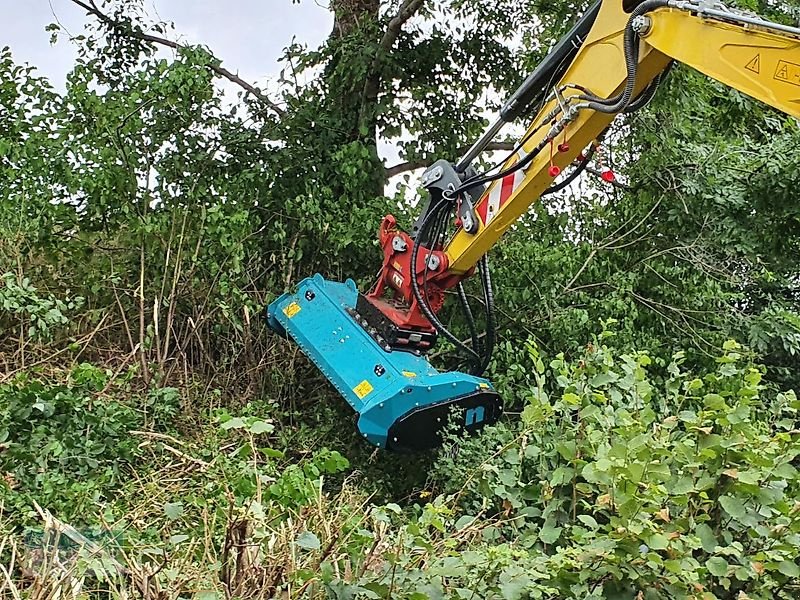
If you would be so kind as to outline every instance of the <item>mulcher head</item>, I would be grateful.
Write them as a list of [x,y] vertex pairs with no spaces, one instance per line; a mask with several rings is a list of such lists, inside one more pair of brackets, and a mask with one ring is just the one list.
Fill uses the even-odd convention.
[[439,373],[422,356],[381,346],[355,312],[359,295],[353,280],[342,283],[326,281],[319,275],[301,281],[295,292],[285,294],[270,304],[267,310],[268,323],[273,330],[292,337],[357,413],[359,431],[372,445],[392,451],[420,451],[440,445],[443,428],[452,420],[456,428],[462,431],[471,432],[497,421],[503,411],[499,396],[487,380],[458,372]]

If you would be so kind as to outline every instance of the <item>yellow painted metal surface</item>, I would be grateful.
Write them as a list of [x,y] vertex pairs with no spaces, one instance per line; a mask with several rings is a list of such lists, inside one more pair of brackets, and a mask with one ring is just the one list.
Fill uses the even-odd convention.
[[710,77],[764,102],[795,117],[800,117],[800,40],[789,36],[758,29],[752,26],[747,28],[714,20],[699,18],[687,12],[673,9],[660,9],[651,13],[652,25],[649,32],[641,37],[644,41],[679,61],[695,68]]
[[[651,13],[652,27],[642,38],[636,92],[643,90],[667,65],[671,57],[692,66],[709,76],[795,116],[800,116],[800,44],[792,37],[700,18],[689,12],[671,9],[660,9]],[[622,41],[629,16],[622,11],[620,0],[604,0],[594,26],[570,67],[558,84],[580,84],[601,97],[611,97],[623,89],[627,77]],[[549,174],[550,152],[542,151],[526,168],[524,178],[486,226],[482,222],[478,232],[471,236],[460,229],[446,247],[451,272],[466,274],[503,234],[554,181]],[[553,163],[564,169],[613,121],[614,115],[583,109],[566,130],[570,151],[555,154]],[[536,147],[546,136],[550,125],[544,125],[524,146],[526,152]],[[555,101],[544,107],[534,119],[527,133],[534,130],[556,105]],[[486,201],[493,190],[491,186],[478,205]],[[509,166],[519,159],[512,157],[504,166]],[[565,97],[579,92],[565,92]],[[503,185],[498,180],[493,186]]]
[[[560,82],[584,85],[599,97],[610,97],[622,90],[627,77],[623,48],[623,33],[629,17],[622,10],[620,0],[605,0],[594,25],[578,54]],[[549,152],[544,151],[527,166],[525,177],[505,204],[498,210],[487,227],[482,224],[478,232],[472,236],[460,230],[445,248],[449,261],[449,270],[456,273],[465,273],[495,244],[502,235],[553,182],[548,172],[550,164]],[[570,145],[570,152],[555,154],[553,163],[563,168],[573,162],[578,156],[613,120],[613,115],[584,110],[566,130],[566,137]],[[661,53],[643,45],[638,73],[637,92],[641,90],[667,66],[669,59]],[[550,126],[546,125],[526,143],[524,149],[529,152],[545,137]],[[552,101],[533,119],[529,133],[557,104]],[[491,187],[481,201],[486,203]],[[565,95],[579,93],[573,90]],[[505,166],[515,162],[514,157]],[[491,185],[503,185],[498,181]]]

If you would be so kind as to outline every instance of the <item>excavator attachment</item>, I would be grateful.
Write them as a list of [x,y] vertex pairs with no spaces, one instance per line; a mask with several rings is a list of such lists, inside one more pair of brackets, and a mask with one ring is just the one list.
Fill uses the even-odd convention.
[[353,280],[342,283],[327,281],[319,274],[301,281],[294,293],[284,294],[268,306],[267,313],[269,326],[278,333],[291,336],[356,412],[359,432],[373,445],[392,451],[409,452],[429,449],[440,445],[443,431],[448,422],[462,432],[472,432],[497,421],[502,413],[502,402],[488,380],[459,372],[440,373],[422,356],[409,352],[381,347],[355,315],[359,294]]

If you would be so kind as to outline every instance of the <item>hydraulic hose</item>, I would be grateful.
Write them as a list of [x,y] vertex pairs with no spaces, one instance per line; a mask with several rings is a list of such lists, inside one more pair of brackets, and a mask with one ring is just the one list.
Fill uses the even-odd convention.
[[660,85],[666,77],[674,65],[674,62],[670,62],[664,71],[661,72],[638,97],[632,102],[622,111],[627,114],[635,112],[647,106],[654,98],[658,90]]
[[[431,309],[419,286],[415,273],[411,273],[411,279],[412,291],[423,314],[439,333],[440,333],[458,349],[467,355],[475,367],[482,365],[482,357],[463,343],[444,326]],[[440,211],[448,209],[448,200],[443,200],[432,209],[425,217],[420,226],[420,239],[424,239],[424,233],[429,225],[439,216]],[[421,244],[415,243],[412,249],[411,260],[412,270],[416,264]]]
[[481,375],[485,371],[489,364],[494,349],[496,333],[496,318],[494,306],[494,297],[488,260],[485,254],[479,263],[479,270],[483,287],[485,307],[486,325],[486,337],[483,349],[483,360],[481,363],[479,371],[476,375]]
[[632,23],[634,19],[648,12],[669,5],[668,0],[647,0],[636,7],[631,14],[624,32],[624,39],[623,43],[627,70],[627,75],[625,87],[622,93],[612,98],[603,99],[586,95],[582,99],[589,100],[587,107],[598,112],[611,114],[620,112],[630,104],[632,100],[638,72],[638,34],[633,30]]
[[457,289],[458,295],[465,317],[466,317],[472,341],[472,348],[477,353],[481,351],[481,344],[477,329],[477,325],[464,288],[463,282],[459,282]]

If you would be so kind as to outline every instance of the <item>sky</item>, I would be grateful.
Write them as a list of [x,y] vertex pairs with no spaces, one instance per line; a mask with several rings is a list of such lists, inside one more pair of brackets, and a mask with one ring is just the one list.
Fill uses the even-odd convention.
[[[327,8],[327,0],[302,0],[298,3],[287,0],[144,0],[148,12],[156,18],[174,22],[175,30],[168,36],[183,43],[201,43],[209,47],[228,69],[239,72],[243,79],[261,85],[276,77],[280,70],[279,59],[282,49],[294,41],[315,46],[324,40],[332,29],[333,17]],[[75,49],[66,37],[62,37],[53,47],[50,43],[50,34],[44,30],[48,24],[58,21],[73,35],[80,33],[86,20],[84,11],[69,0],[0,0],[0,46],[9,46],[17,63],[26,62],[38,68],[41,75],[48,77],[57,89],[63,89],[66,75],[75,57]]]
[[[276,80],[281,69],[280,58],[285,47],[294,42],[314,48],[326,39],[333,27],[333,16],[327,7],[327,0],[145,0],[145,7],[154,20],[172,22],[175,28],[166,37],[185,44],[201,43],[210,49],[226,68],[238,74],[245,80],[266,90],[275,89],[269,82]],[[50,44],[50,33],[44,30],[48,24],[57,22],[72,36],[80,34],[87,19],[85,11],[69,0],[0,0],[0,47],[9,46],[15,61],[37,67],[39,74],[48,78],[57,90],[64,91],[66,78],[76,56],[75,47],[66,34],[60,37],[55,45]],[[389,164],[400,162],[397,148],[381,141],[379,151]],[[232,102],[240,88],[227,82],[220,82]]]

